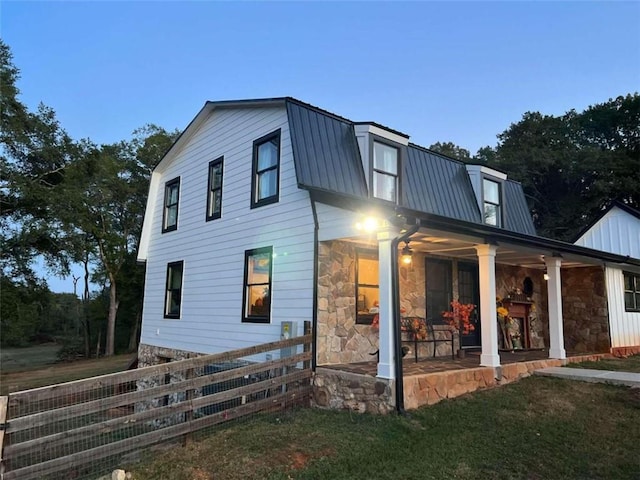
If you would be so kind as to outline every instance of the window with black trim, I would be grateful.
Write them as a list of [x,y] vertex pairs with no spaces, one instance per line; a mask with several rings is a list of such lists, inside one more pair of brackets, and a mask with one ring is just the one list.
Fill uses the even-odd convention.
[[500,183],[486,178],[483,178],[483,215],[484,223],[496,226],[502,226],[501,186]]
[[271,297],[272,265],[273,247],[264,247],[245,251],[244,289],[243,300],[243,322],[264,323],[270,323]]
[[370,325],[375,317],[379,312],[379,264],[377,251],[357,250],[356,253],[357,260],[356,265],[356,324]]
[[222,194],[223,170],[223,157],[221,157],[209,163],[207,200],[207,208],[206,221],[221,218]]
[[630,312],[636,312],[640,311],[640,275],[627,272],[624,272],[624,293],[625,311]]
[[165,304],[164,317],[177,319],[180,318],[181,310],[182,285],[183,281],[183,261],[168,263],[167,270],[166,281]]
[[280,145],[280,129],[255,141],[253,145],[252,197],[251,204],[251,208],[259,207],[265,205],[278,202],[279,198]]
[[399,153],[399,149],[384,143],[373,141],[373,196],[377,198],[393,202],[397,202],[398,194],[398,175],[399,167],[398,163]]
[[165,186],[163,220],[163,224],[162,233],[172,231],[177,229],[179,198],[180,179],[179,177],[170,181],[165,184]]

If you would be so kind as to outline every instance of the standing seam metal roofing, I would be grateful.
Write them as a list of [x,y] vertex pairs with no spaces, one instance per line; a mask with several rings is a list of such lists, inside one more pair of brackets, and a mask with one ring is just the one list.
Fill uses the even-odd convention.
[[[365,174],[354,130],[354,122],[288,97],[286,101],[297,180],[300,187],[342,194],[358,198],[369,199]],[[482,216],[464,163],[412,144],[407,147],[402,147],[401,206],[417,211],[475,223],[482,223]],[[535,229],[528,211],[521,184],[507,180],[505,184],[504,194],[505,220],[504,229],[536,236]]]
[[292,101],[287,101],[287,107],[297,179],[299,186],[337,192],[358,197],[368,197],[363,168],[353,126],[345,121]]

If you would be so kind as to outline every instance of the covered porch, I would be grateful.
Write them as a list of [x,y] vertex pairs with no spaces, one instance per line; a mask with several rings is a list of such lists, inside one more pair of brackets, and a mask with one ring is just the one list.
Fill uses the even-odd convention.
[[[462,359],[441,358],[424,360],[417,363],[411,362],[404,363],[402,379],[403,405],[405,409],[412,409],[431,404],[475,391],[509,383],[531,375],[535,370],[566,365],[570,363],[597,360],[611,355],[606,353],[571,355],[564,359],[549,359],[546,351],[522,351],[518,352],[500,352],[501,367],[484,367],[480,365],[480,352],[470,352]],[[394,381],[377,378],[377,362],[362,362],[318,367],[314,380],[313,399],[316,406],[341,409],[345,408],[363,413],[389,413],[396,404],[394,394],[397,390]]]

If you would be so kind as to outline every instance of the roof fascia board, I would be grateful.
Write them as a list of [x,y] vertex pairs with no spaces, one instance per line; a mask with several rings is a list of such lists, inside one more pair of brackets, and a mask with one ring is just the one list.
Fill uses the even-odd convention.
[[501,241],[518,245],[538,248],[544,250],[550,254],[570,254],[618,264],[627,264],[640,267],[640,259],[618,255],[543,237],[536,237],[525,234],[505,230],[483,224],[478,224],[413,210],[403,207],[390,208],[384,204],[377,205],[369,200],[341,195],[331,192],[321,192],[310,189],[312,197],[319,202],[351,210],[373,210],[390,215],[395,214],[419,219],[422,225],[427,228],[438,228],[443,230],[483,238],[486,243],[497,243]]
[[201,109],[191,121],[165,153],[159,163],[154,167],[154,171],[162,172],[166,167],[199,128],[207,119],[215,109],[230,108],[250,108],[271,107],[277,105],[284,104],[286,98],[251,99],[247,100],[211,101],[207,101]]
[[381,127],[375,124],[355,123],[354,125],[356,134],[361,133],[367,133],[372,134],[385,139],[404,146],[408,146],[409,142],[409,137],[407,136],[401,135],[395,132],[385,128],[381,128]]
[[504,173],[499,171],[482,165],[472,164],[466,164],[466,167],[469,172],[478,172],[483,175],[485,175],[499,179],[503,181],[507,180],[507,175]]

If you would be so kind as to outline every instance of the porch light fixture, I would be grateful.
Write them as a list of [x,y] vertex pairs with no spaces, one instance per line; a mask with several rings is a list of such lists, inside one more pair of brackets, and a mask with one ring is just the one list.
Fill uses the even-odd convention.
[[549,280],[549,276],[545,268],[545,271],[543,275],[544,280],[547,281]]
[[409,241],[405,241],[405,245],[402,250],[401,260],[403,264],[408,265],[412,264],[412,256],[413,252],[411,248],[409,246]]
[[374,217],[370,216],[365,218],[360,222],[355,223],[358,230],[363,230],[369,233],[377,231],[380,227],[380,223],[378,219]]

